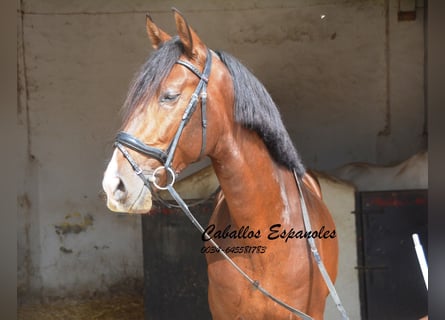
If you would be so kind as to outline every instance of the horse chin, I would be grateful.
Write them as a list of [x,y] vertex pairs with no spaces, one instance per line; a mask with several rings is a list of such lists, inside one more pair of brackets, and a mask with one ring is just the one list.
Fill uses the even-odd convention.
[[107,205],[108,209],[114,212],[122,213],[137,214],[145,214],[149,213],[152,207],[152,194],[148,191],[146,191],[141,194],[132,198],[133,197],[129,197],[126,202],[117,202],[112,199],[107,198]]

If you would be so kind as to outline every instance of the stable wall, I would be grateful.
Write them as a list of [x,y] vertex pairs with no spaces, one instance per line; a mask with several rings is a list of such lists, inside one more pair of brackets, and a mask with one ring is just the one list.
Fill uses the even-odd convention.
[[[63,2],[52,0],[31,1],[22,0],[18,17],[19,102],[17,112],[22,148],[18,160],[24,169],[19,175],[18,250],[18,271],[19,293],[31,296],[58,296],[106,291],[113,286],[136,287],[142,278],[142,246],[140,217],[119,215],[107,211],[101,192],[101,177],[111,150],[113,137],[120,124],[120,109],[131,78],[152,50],[145,33],[145,14],[150,11],[156,23],[170,33],[175,33],[170,6],[176,6],[185,14],[189,22],[211,48],[224,50],[236,56],[252,70],[265,85],[279,106],[288,129],[305,163],[311,168],[326,170],[351,161],[386,163],[403,160],[424,146],[424,59],[423,8],[417,8],[417,20],[397,22],[397,1],[285,1],[190,1],[80,1]],[[351,242],[356,237],[351,230]]]

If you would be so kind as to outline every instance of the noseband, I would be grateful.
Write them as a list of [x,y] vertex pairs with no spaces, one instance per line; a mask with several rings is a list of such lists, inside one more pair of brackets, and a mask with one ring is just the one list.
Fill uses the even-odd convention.
[[[206,147],[206,138],[207,118],[206,113],[207,91],[207,86],[212,64],[212,55],[208,48],[205,66],[202,73],[192,64],[183,60],[179,60],[175,63],[181,65],[187,68],[195,74],[200,80],[192,95],[183,115],[179,126],[173,139],[168,147],[165,151],[161,149],[147,145],[143,142],[129,133],[123,132],[119,132],[115,140],[115,147],[117,147],[128,161],[138,176],[140,176],[146,186],[151,190],[150,181],[154,184],[157,189],[166,190],[168,185],[173,185],[176,178],[176,174],[172,167],[173,158],[178,145],[179,140],[185,127],[195,112],[199,98],[201,98],[202,143],[198,161],[204,155]],[[124,147],[127,147],[142,154],[155,159],[159,161],[162,165],[153,171],[152,176],[147,179],[142,170]],[[170,177],[167,180],[167,186],[161,186],[157,184],[155,174],[164,169]]]

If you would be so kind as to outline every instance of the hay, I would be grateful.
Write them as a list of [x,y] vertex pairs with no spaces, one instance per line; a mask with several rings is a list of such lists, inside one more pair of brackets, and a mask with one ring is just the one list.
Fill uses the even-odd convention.
[[119,294],[119,295],[86,299],[84,300],[66,299],[49,303],[41,303],[25,304],[18,307],[18,319],[21,320],[82,320],[86,319],[97,320],[144,320],[143,299],[142,295]]

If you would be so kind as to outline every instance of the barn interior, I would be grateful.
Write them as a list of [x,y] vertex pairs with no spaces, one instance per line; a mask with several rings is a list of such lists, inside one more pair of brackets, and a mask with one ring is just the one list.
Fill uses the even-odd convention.
[[[153,50],[146,34],[145,21],[147,13],[170,34],[176,34],[171,7],[177,7],[210,48],[231,53],[252,71],[265,86],[278,106],[287,129],[306,166],[317,173],[328,206],[334,215],[340,242],[339,276],[336,286],[351,319],[393,319],[421,318],[426,315],[427,292],[411,238],[411,233],[418,233],[423,247],[427,251],[428,142],[427,81],[427,0],[380,0],[360,1],[336,0],[156,1],[88,1],[20,0],[18,4],[17,18],[18,102],[17,111],[19,151],[17,161],[21,169],[18,177],[17,250],[18,319],[149,319],[159,287],[148,286],[147,277],[176,269],[159,270],[149,259],[166,253],[165,262],[178,254],[174,233],[194,237],[192,231],[178,228],[157,252],[152,247],[154,225],[167,229],[188,222],[177,214],[169,221],[161,208],[154,216],[119,214],[107,210],[101,185],[102,176],[113,149],[113,142],[122,120],[121,110],[131,79]],[[217,182],[207,168],[183,180],[185,198],[205,198]],[[339,318],[333,302],[328,298],[325,320]],[[210,199],[199,208],[198,214],[210,215],[212,203]],[[205,293],[193,301],[204,309],[200,314],[206,319]],[[175,295],[154,305],[166,313],[165,301],[177,301]],[[399,272],[408,259],[413,273]],[[199,180],[203,175],[206,185],[200,190]],[[205,264],[199,277],[205,281]]]

